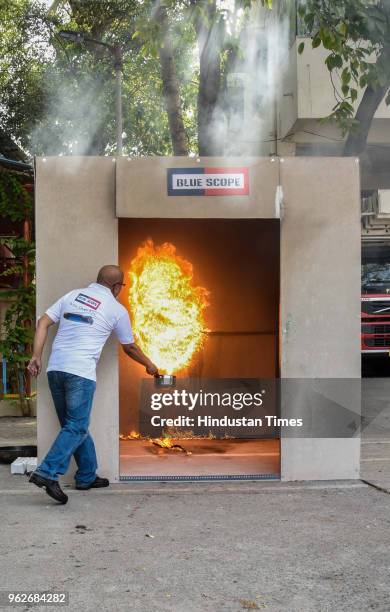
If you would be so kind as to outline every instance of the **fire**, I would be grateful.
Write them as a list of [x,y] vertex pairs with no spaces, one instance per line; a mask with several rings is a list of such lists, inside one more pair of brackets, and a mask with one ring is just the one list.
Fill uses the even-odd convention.
[[192,452],[187,450],[181,445],[174,442],[171,438],[166,437],[162,438],[157,438],[151,440],[154,445],[161,449],[168,450],[184,452],[187,455],[192,455]]
[[157,366],[161,373],[171,374],[187,366],[196,352],[202,346],[206,329],[203,312],[208,303],[207,298],[209,292],[205,288],[193,286],[193,268],[191,263],[176,254],[176,247],[168,242],[156,247],[149,238],[138,250],[136,256],[131,263],[129,274],[130,278],[129,300],[134,334],[141,348]]
[[141,434],[140,433],[133,430],[128,434],[120,434],[119,437],[122,440],[139,439],[141,438]]

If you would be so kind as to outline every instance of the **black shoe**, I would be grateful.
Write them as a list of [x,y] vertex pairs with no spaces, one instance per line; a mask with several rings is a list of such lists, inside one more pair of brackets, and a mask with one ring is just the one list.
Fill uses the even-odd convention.
[[29,481],[41,488],[44,488],[46,492],[49,496],[57,501],[62,504],[66,504],[68,500],[68,496],[63,492],[58,482],[50,479],[45,478],[34,472],[30,475]]
[[81,490],[88,490],[92,488],[97,488],[108,487],[110,483],[108,479],[97,476],[93,482],[89,484],[76,483],[76,489]]

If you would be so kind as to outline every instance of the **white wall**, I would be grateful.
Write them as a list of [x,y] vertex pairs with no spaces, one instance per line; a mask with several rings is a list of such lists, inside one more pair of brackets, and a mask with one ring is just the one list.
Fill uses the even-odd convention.
[[[118,216],[134,217],[227,218],[269,218],[274,216],[275,191],[278,184],[283,186],[285,210],[281,231],[281,374],[283,378],[360,379],[360,222],[359,167],[354,158],[312,158],[294,157],[272,161],[268,158],[202,158],[199,166],[251,166],[250,197],[166,197],[166,168],[170,166],[197,165],[196,160],[179,158],[142,158],[131,161],[120,157],[115,180],[115,165],[111,158],[60,158],[37,159],[36,225],[37,229],[37,306],[39,315],[58,297],[73,288],[93,281],[100,265],[117,262],[118,234],[115,213],[115,189]],[[358,476],[360,438],[281,439],[282,480],[353,478]],[[98,371],[98,385],[91,428],[95,437],[102,475],[118,478],[118,377],[117,348],[114,342],[106,346]],[[41,458],[58,430],[45,376],[41,375],[38,389],[38,442]],[[355,386],[347,400],[347,408],[360,413],[360,395]],[[296,401],[285,407],[282,396],[282,410],[293,411]],[[337,383],[331,393],[339,400]]]
[[[37,253],[37,316],[42,315],[47,307],[64,294],[72,289],[85,286],[95,281],[98,269],[105,264],[118,264],[118,243],[117,220],[115,214],[115,159],[107,157],[49,157],[36,159],[36,231]],[[98,378],[91,423],[91,431],[96,445],[100,474],[112,479],[118,478],[119,452],[119,417],[117,344],[112,338],[104,349],[98,368]],[[38,452],[41,460],[58,432],[58,424],[48,387],[46,375],[42,373],[38,381]],[[55,330],[51,328],[50,338],[44,353],[44,372]],[[71,481],[73,468],[67,477]]]
[[[282,334],[281,377],[287,379],[322,379],[324,395],[352,412],[360,414],[360,218],[359,165],[354,158],[292,157],[281,161],[281,183],[284,191],[285,209],[281,233],[281,330]],[[334,438],[282,439],[281,470],[283,480],[358,478],[359,472],[360,436],[352,438]],[[298,396],[286,403],[282,390],[282,416],[292,416],[304,408],[305,414],[315,413],[315,406],[300,405]]]
[[[321,46],[313,50],[310,38],[297,37],[294,45],[290,48],[287,68],[283,71],[281,91],[278,99],[279,137],[284,138],[292,132],[292,140],[299,142],[337,143],[337,139],[342,141],[342,135],[339,129],[335,126],[321,124],[317,121],[329,115],[336,103],[334,92],[325,60],[330,52]],[[368,141],[378,143],[390,141],[390,108],[383,100],[376,113],[369,136]],[[358,88],[359,92],[358,98],[354,105],[356,109],[364,92]],[[305,43],[303,54],[298,54],[297,49],[301,42]],[[333,79],[337,87],[341,81],[335,71]]]

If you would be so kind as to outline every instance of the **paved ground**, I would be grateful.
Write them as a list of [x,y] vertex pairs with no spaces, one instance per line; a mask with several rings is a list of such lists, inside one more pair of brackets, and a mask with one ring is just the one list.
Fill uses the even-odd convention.
[[[296,612],[388,611],[390,607],[390,411],[390,382],[383,380],[363,382],[364,426],[362,445],[362,477],[377,487],[360,482],[296,483],[259,482],[253,483],[123,483],[102,491],[80,492],[68,489],[70,500],[67,506],[58,506],[21,476],[9,476],[9,466],[0,466],[0,494],[2,502],[0,572],[2,589],[67,590],[70,595],[69,610],[119,610],[141,612],[234,612],[247,609]],[[19,422],[27,438],[35,425]],[[2,440],[11,432],[0,421]]]
[[21,476],[10,477],[5,467],[0,472],[0,492],[2,500],[2,527],[0,569],[2,588],[12,589],[69,590],[71,610],[98,610],[204,612],[221,612],[260,609],[301,612],[378,610],[388,612],[390,597],[390,496],[362,483],[325,483],[297,484],[262,483],[120,484],[104,491],[79,492],[69,489],[70,501],[67,506],[58,506]]
[[0,446],[8,446],[15,445],[13,446],[26,445],[36,445],[37,441],[37,435],[36,418],[32,417],[0,417]]
[[390,493],[390,378],[370,378],[362,380],[362,435],[361,458],[361,477],[372,484],[384,489]]

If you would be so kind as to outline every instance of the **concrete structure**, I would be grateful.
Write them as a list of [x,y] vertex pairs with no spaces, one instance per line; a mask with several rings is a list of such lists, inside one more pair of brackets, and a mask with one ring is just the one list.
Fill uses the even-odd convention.
[[[89,284],[96,276],[97,269],[106,263],[115,263],[118,257],[117,222],[115,215],[115,160],[111,158],[69,157],[65,158],[43,158],[36,160],[36,203],[37,283],[37,315],[42,315],[48,305],[73,288]],[[119,467],[118,410],[118,378],[117,345],[110,339],[102,356],[99,368],[99,380],[95,394],[94,415],[91,430],[97,442],[101,472],[113,478],[117,477]],[[41,376],[38,383],[38,451],[40,458],[52,441],[58,428],[57,418],[51,404],[51,399],[46,378]],[[44,368],[48,355],[48,349],[45,354]],[[51,341],[54,332],[51,328]]]
[[[240,95],[236,95],[238,108],[229,125],[225,150],[257,155],[337,156],[342,155],[345,136],[338,124],[320,121],[331,114],[336,101],[330,74],[324,62],[330,52],[321,45],[313,50],[311,34],[297,14],[297,2],[290,0],[274,0],[272,11],[255,4],[252,9],[252,17],[242,37],[241,44],[245,52],[245,60],[238,62],[233,77],[240,85]],[[363,189],[390,189],[388,168],[390,161],[389,145],[390,141],[390,107],[383,100],[375,114],[368,137],[361,177]],[[331,76],[335,85],[341,91],[340,71],[335,70]],[[364,92],[358,87],[358,97],[353,105],[356,110]],[[303,54],[298,54],[298,45],[305,42]],[[235,90],[232,86],[233,99]]]
[[[201,159],[165,158],[129,158],[57,157],[36,159],[37,309],[38,317],[58,297],[71,289],[92,282],[100,265],[118,262],[118,217],[157,218],[275,218],[275,195],[283,193],[284,209],[281,222],[280,353],[281,357],[280,372],[282,378],[327,379],[360,379],[360,234],[359,165],[355,159],[323,158],[205,158]],[[281,439],[281,480],[357,478],[359,474],[360,437],[347,438]],[[98,383],[91,429],[96,441],[101,473],[114,480],[119,477],[118,464],[118,360],[116,342],[110,341],[104,352],[98,368]],[[166,196],[166,167],[249,167],[250,191],[249,196],[171,197]],[[41,458],[58,429],[45,376],[41,376],[38,387],[38,447]],[[333,400],[359,413],[359,393],[345,398],[345,391],[333,384]],[[298,402],[286,405],[282,396],[282,411],[295,414]]]
[[[285,67],[277,101],[278,125],[278,138],[284,139],[288,142],[310,145],[314,148],[323,145],[332,146],[336,149],[341,146],[344,140],[340,129],[337,125],[329,123],[320,123],[321,119],[330,115],[336,102],[329,72],[324,61],[330,52],[322,47],[313,49],[311,37],[303,36],[297,36],[289,49],[287,63]],[[390,109],[383,100],[374,117],[368,139],[368,144],[387,144],[390,140]],[[363,91],[361,89],[353,107],[357,108],[362,97]],[[334,74],[335,85],[341,89],[341,84],[338,75]],[[305,45],[303,53],[299,54],[297,48],[302,41]]]

